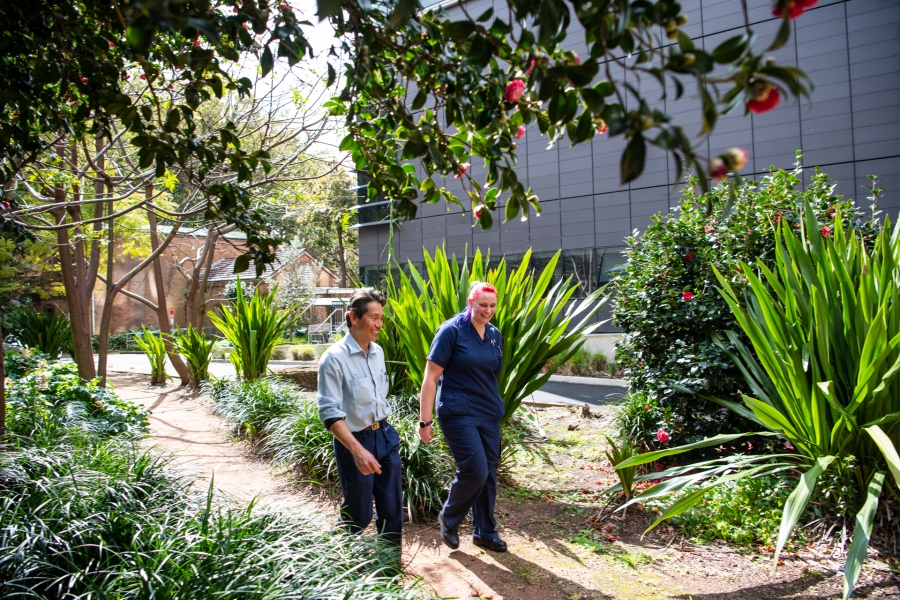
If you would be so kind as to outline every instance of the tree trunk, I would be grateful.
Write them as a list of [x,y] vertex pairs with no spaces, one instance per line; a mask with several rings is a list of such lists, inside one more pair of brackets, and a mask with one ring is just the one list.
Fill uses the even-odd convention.
[[205,290],[201,290],[201,271],[206,267],[204,281],[208,276],[209,267],[205,264],[210,263],[214,254],[214,242],[215,228],[214,224],[210,224],[208,228],[206,239],[202,250],[197,261],[192,268],[191,277],[185,303],[186,307],[186,320],[187,324],[192,325],[198,330],[202,330],[202,323],[197,321],[199,312],[198,304],[201,299],[205,302]]
[[[162,269],[162,255],[158,255],[152,265],[157,295],[157,313],[160,331],[167,336],[164,338],[168,357],[180,378],[182,386],[190,384],[190,370],[181,357],[175,351],[170,337],[171,331],[168,314]],[[151,250],[156,251],[159,246],[156,215],[152,210],[148,210],[148,219],[150,230]],[[148,184],[146,194],[148,199],[152,197],[152,186]]]
[[[72,334],[73,356],[78,368],[79,376],[83,379],[89,381],[97,377],[94,363],[90,332],[83,327],[85,308],[82,304],[77,288],[68,232],[68,228],[61,228],[56,231],[60,260],[61,272],[69,311]],[[66,210],[53,211],[58,225],[64,224],[66,219]],[[61,201],[59,193],[56,200]]]
[[[112,312],[116,291],[116,287],[113,283],[115,239],[114,220],[110,219],[107,223],[107,256],[106,289],[105,298],[98,337],[98,374],[101,378],[101,386],[105,387],[107,378],[108,346],[109,330]],[[108,200],[108,211],[111,216],[114,212],[113,201]]]

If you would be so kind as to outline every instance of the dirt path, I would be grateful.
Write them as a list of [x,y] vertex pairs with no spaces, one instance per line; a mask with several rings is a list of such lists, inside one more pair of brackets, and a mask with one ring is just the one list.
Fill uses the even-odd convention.
[[[640,510],[630,510],[626,520],[614,515],[597,524],[588,520],[601,507],[599,494],[616,476],[600,466],[598,437],[605,429],[600,419],[581,419],[578,413],[552,408],[539,411],[539,418],[552,437],[559,434],[573,442],[561,454],[552,456],[552,465],[518,464],[509,471],[497,502],[497,517],[510,552],[502,554],[490,553],[471,545],[471,531],[465,523],[460,530],[461,546],[454,552],[442,545],[435,524],[406,524],[404,531],[404,554],[410,579],[420,579],[425,591],[444,598],[492,598],[496,600],[576,600],[673,598],[683,600],[739,600],[840,598],[841,580],[837,562],[801,554],[788,555],[772,576],[770,556],[738,551],[725,545],[693,546],[664,528],[641,539],[641,533],[650,522],[650,516]],[[336,514],[336,499],[320,488],[293,483],[288,475],[274,472],[269,464],[254,457],[245,443],[235,440],[202,400],[188,395],[174,385],[150,388],[144,376],[117,376],[117,393],[151,408],[151,435],[146,442],[174,454],[176,463],[196,475],[202,486],[214,475],[216,488],[235,499],[245,501],[258,496],[263,506],[321,516],[322,527],[330,527]],[[884,571],[865,569],[854,598],[900,598],[897,579]]]

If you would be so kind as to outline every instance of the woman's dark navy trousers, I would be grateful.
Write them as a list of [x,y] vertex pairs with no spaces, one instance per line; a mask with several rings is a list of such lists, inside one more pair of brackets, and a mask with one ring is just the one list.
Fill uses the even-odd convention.
[[497,491],[497,472],[500,456],[500,420],[486,421],[471,417],[443,418],[440,423],[441,429],[458,467],[448,498],[443,508],[444,521],[449,528],[456,530],[472,507],[473,537],[488,541],[498,538],[494,510]]

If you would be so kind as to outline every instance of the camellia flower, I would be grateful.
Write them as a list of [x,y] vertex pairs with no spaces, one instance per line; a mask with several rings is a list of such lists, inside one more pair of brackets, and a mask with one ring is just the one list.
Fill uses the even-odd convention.
[[747,102],[747,106],[750,111],[757,114],[766,112],[775,108],[780,103],[780,93],[777,86],[769,82],[761,82],[754,85],[753,91],[755,97]]
[[708,176],[713,180],[719,182],[723,181],[727,178],[729,170],[725,162],[725,160],[720,157],[711,158],[708,165]]
[[526,128],[525,125],[519,125],[516,132],[515,137],[516,139],[520,139],[525,136],[526,132]]
[[476,219],[480,219],[482,215],[482,213],[485,207],[486,206],[482,204],[474,207],[473,208],[473,215]]
[[798,18],[805,10],[813,7],[817,4],[818,0],[788,0],[780,2],[773,8],[772,13],[775,16],[781,18],[784,13],[784,9],[787,8],[788,14],[788,18],[791,20]]
[[8,210],[10,207],[10,203],[7,201],[0,201],[0,207],[1,205],[3,209]]
[[690,301],[694,298],[693,294],[689,291],[684,291],[682,294],[682,298],[686,301]]
[[690,261],[694,259],[695,257],[694,253],[690,252],[689,252],[684,255],[684,259],[688,261]]
[[657,438],[660,443],[665,443],[669,441],[670,440],[670,436],[665,430],[661,429],[657,432]]
[[609,128],[606,122],[601,119],[599,122],[599,126],[597,128],[597,133],[600,134],[605,134],[609,129]]
[[519,79],[515,79],[507,84],[504,95],[505,100],[512,103],[518,102],[525,90],[525,83]]
[[454,177],[455,179],[459,179],[468,171],[470,167],[470,163],[467,162],[465,163],[460,164],[460,168],[458,172]]
[[828,237],[832,235],[833,231],[830,227],[826,226],[825,226],[821,228],[821,233],[823,237]]
[[202,44],[201,43],[199,39],[195,39],[192,43],[192,44],[194,47],[198,47]]
[[88,83],[88,81],[86,77],[82,75],[80,77],[81,84],[87,85]]
[[742,148],[734,147],[726,151],[723,156],[726,160],[726,162],[730,162],[733,171],[740,171],[746,164],[748,160],[748,152]]

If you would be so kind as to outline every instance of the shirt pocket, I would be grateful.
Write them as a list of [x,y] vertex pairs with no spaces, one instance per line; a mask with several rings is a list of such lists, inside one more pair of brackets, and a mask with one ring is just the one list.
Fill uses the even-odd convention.
[[372,377],[365,375],[355,377],[351,377],[349,381],[352,399],[355,410],[358,414],[373,410],[376,398],[376,391],[373,385]]
[[439,419],[458,416],[467,416],[469,411],[468,400],[464,392],[452,389],[443,389],[442,385],[437,408],[437,414]]

